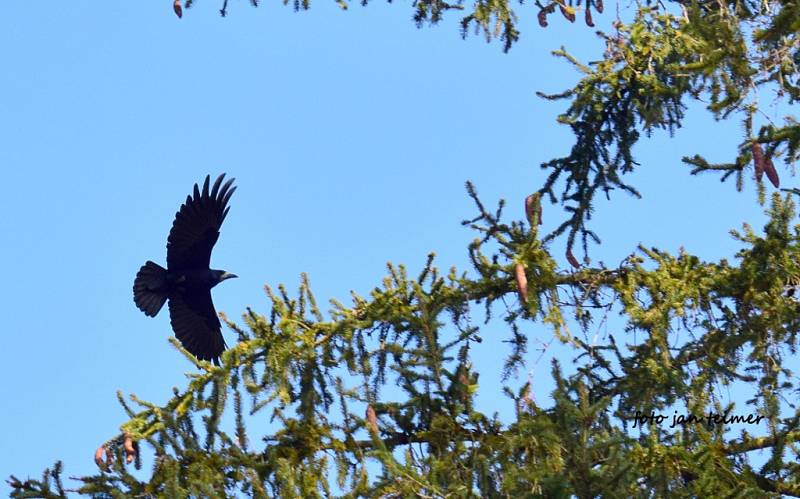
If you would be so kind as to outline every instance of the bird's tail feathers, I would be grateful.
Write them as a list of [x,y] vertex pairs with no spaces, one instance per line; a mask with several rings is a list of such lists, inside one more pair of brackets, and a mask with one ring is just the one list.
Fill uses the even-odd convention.
[[152,261],[147,261],[140,269],[137,273],[133,288],[134,294],[134,300],[138,308],[143,311],[146,315],[153,317],[160,311],[167,299],[167,270]]

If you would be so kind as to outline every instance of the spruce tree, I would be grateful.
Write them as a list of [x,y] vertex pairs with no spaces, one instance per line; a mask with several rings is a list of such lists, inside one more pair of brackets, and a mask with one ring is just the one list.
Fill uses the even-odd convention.
[[[431,255],[418,273],[391,263],[383,280],[367,297],[353,294],[347,302],[333,301],[327,314],[320,308],[304,275],[297,292],[266,287],[271,307],[264,312],[247,309],[242,322],[224,321],[239,339],[216,368],[185,353],[199,371],[162,406],[118,394],[130,418],[97,451],[98,473],[64,486],[60,461],[37,479],[9,478],[14,497],[65,497],[67,487],[96,497],[223,497],[239,494],[256,497],[759,497],[800,496],[798,449],[800,414],[793,405],[799,386],[783,360],[796,354],[800,315],[795,291],[800,283],[800,226],[796,225],[795,189],[780,191],[781,174],[797,160],[800,126],[792,115],[779,124],[765,118],[758,97],[768,93],[791,107],[800,97],[800,1],[720,1],[640,3],[630,21],[615,20],[612,33],[598,32],[604,59],[585,65],[563,49],[555,51],[583,74],[573,89],[545,97],[569,102],[559,121],[572,129],[575,142],[567,155],[545,162],[546,182],[514,210],[487,207],[471,184],[466,185],[477,212],[465,222],[477,235],[468,248],[472,269],[440,271]],[[641,137],[661,128],[676,134],[688,105],[703,105],[716,119],[742,122],[742,138],[727,163],[713,163],[689,151],[684,159],[692,174],[709,173],[733,180],[737,189],[752,181],[770,219],[761,232],[746,225],[733,233],[740,246],[735,261],[707,262],[684,251],[675,254],[642,245],[616,268],[590,264],[592,244],[601,240],[590,224],[597,193],[640,193],[624,176],[639,167],[632,150]],[[470,319],[480,312],[488,325],[501,321],[510,332],[503,372],[508,378],[522,367],[531,324],[542,324],[575,353],[572,367],[552,359],[553,403],[537,404],[530,383],[504,391],[517,407],[513,420],[502,420],[475,407],[476,391],[499,389],[482,385],[471,359],[487,327]],[[464,35],[474,29],[510,48],[520,35],[511,2],[477,0],[472,7],[435,0],[414,2],[416,23],[437,23],[449,10],[461,10]],[[579,12],[588,26],[604,8],[602,0],[537,2],[539,25],[574,20]],[[610,312],[619,312],[625,328],[594,343],[584,339],[593,324]],[[541,215],[560,216],[548,203],[563,205],[567,215],[552,233],[540,233]],[[741,405],[723,404],[721,391],[731,385],[754,393]],[[764,423],[737,434],[725,429],[745,415]],[[676,411],[697,419],[672,427],[658,418]],[[567,239],[566,268],[551,251],[555,238]],[[251,431],[255,419],[272,421],[276,430],[264,434]],[[152,470],[135,471],[145,453],[153,458]],[[755,450],[769,450],[768,458],[757,464],[751,456]]]

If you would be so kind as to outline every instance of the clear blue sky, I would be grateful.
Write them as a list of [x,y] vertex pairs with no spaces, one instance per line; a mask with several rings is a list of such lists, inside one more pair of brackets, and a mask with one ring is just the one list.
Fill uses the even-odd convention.
[[[93,473],[93,449],[117,432],[125,417],[115,398],[116,389],[162,403],[191,367],[166,341],[171,333],[167,313],[149,320],[133,305],[131,287],[136,270],[147,258],[164,263],[166,238],[174,214],[194,182],[223,171],[237,178],[238,190],[211,263],[241,276],[214,289],[216,307],[236,320],[247,306],[268,313],[263,284],[297,286],[300,272],[307,272],[319,300],[348,299],[351,288],[363,294],[381,281],[388,260],[419,270],[428,252],[437,251],[439,266],[467,268],[466,246],[474,236],[459,223],[475,213],[462,185],[472,179],[487,204],[506,197],[514,217],[522,217],[522,200],[544,182],[539,163],[568,151],[571,135],[553,119],[566,103],[548,103],[534,96],[536,89],[554,93],[572,85],[578,74],[548,53],[562,44],[587,57],[602,51],[589,29],[554,16],[547,31],[537,27],[534,6],[520,7],[522,39],[508,55],[476,35],[461,41],[455,17],[435,28],[416,29],[409,3],[354,5],[346,12],[322,1],[303,14],[269,1],[256,10],[243,0],[230,3],[228,19],[219,18],[217,0],[198,2],[178,21],[169,2],[72,2],[11,2],[4,6],[0,22],[0,170],[4,187],[0,197],[2,341],[0,435],[0,493],[6,495],[8,475],[35,476],[59,458],[65,461],[67,476]],[[661,132],[638,148],[642,168],[631,178],[646,197],[638,201],[617,192],[610,203],[598,203],[594,224],[605,241],[592,254],[613,267],[641,242],[675,252],[681,246],[707,260],[732,255],[737,246],[726,233],[746,220],[760,228],[764,219],[751,191],[741,195],[712,176],[692,179],[678,158],[698,151],[719,162],[732,158],[739,135],[738,124],[719,125],[702,113],[692,113],[674,140]],[[509,406],[492,387],[507,352],[501,348],[475,353],[483,366],[481,404],[488,411]],[[548,398],[549,361],[537,367],[537,401]],[[563,216],[556,207],[545,206],[544,219],[550,229]],[[547,340],[550,332],[537,325],[531,332]],[[507,331],[496,325],[497,339],[507,339]],[[784,186],[794,180],[782,169]],[[610,13],[596,20],[607,25]]]

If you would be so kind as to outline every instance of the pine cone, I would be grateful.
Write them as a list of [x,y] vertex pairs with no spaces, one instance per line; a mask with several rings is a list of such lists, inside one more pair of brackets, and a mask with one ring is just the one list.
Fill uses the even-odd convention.
[[527,278],[525,273],[525,269],[522,263],[517,263],[515,266],[515,275],[519,296],[521,303],[526,304],[527,302]]
[[542,225],[542,210],[540,202],[540,196],[538,193],[527,196],[525,200],[525,211],[526,217],[532,227],[535,225]]
[[369,431],[373,433],[377,434],[378,430],[378,426],[377,417],[375,411],[371,405],[368,405],[366,411],[366,417],[368,425]]
[[546,19],[547,13],[546,9],[541,9],[538,14],[537,16],[539,24],[543,28],[548,26],[548,23]]
[[96,450],[94,458],[96,465],[103,471],[107,471],[109,466],[111,462],[111,455],[108,451],[105,446],[101,446]]
[[585,21],[586,25],[590,27],[594,27],[596,25],[594,25],[591,13],[589,6],[587,1],[587,3],[585,11]]
[[136,455],[136,450],[133,442],[130,436],[126,432],[123,445],[126,456],[126,463],[129,464],[135,459]]
[[577,269],[578,269],[582,266],[580,264],[573,254],[571,250],[572,249],[568,249],[566,253],[566,257],[568,261],[571,265]]
[[777,172],[770,157],[765,155],[764,162],[764,171],[770,181],[776,189],[780,187],[780,180]]
[[751,149],[754,161],[754,166],[756,181],[761,183],[765,167],[763,150],[760,144],[756,142],[752,145]]

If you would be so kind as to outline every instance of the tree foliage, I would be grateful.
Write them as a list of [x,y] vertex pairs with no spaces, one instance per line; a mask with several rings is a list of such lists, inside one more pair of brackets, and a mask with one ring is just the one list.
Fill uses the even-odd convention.
[[[618,189],[638,197],[641,193],[623,177],[639,166],[632,151],[643,132],[647,135],[660,128],[672,134],[682,126],[686,107],[691,100],[700,102],[718,119],[740,118],[744,133],[738,150],[728,163],[711,163],[697,153],[684,157],[685,163],[693,167],[692,173],[719,172],[723,181],[733,176],[740,191],[751,162],[760,183],[764,173],[776,188],[781,181],[772,159],[781,159],[790,167],[797,161],[800,147],[800,125],[792,115],[784,116],[782,124],[773,122],[760,103],[769,92],[775,94],[776,100],[791,105],[800,99],[800,3],[796,1],[717,0],[664,2],[645,0],[638,4],[631,22],[623,22],[618,11],[610,32],[596,31],[605,47],[604,59],[584,66],[563,48],[553,53],[568,60],[584,75],[577,85],[558,94],[538,94],[546,99],[571,101],[569,107],[558,119],[571,128],[576,140],[568,155],[545,162],[542,167],[550,172],[540,191],[554,203],[561,203],[570,215],[545,240],[567,233],[569,253],[578,238],[588,264],[588,244],[601,239],[588,225],[598,191],[606,195]],[[507,52],[520,37],[518,16],[509,0],[477,0],[469,9],[462,0],[451,3],[440,0],[414,0],[414,19],[418,26],[439,24],[448,10],[464,11],[460,21],[464,38],[471,32],[502,41]],[[591,12],[604,13],[604,0],[535,0],[540,27],[548,27],[548,16],[558,8],[563,18],[574,23],[578,10],[583,12],[586,25],[595,26]],[[294,0],[295,11],[311,8],[309,0]],[[223,0],[221,15],[227,15],[227,0]],[[349,6],[346,0],[336,0],[344,10]],[[184,0],[188,9],[193,0]]]
[[[767,201],[763,175],[777,188],[781,178],[772,160],[797,161],[800,127],[793,116],[774,124],[761,109],[758,99],[770,92],[790,105],[798,100],[800,5],[795,1],[694,2],[640,5],[630,22],[615,20],[612,33],[598,33],[606,48],[603,60],[585,66],[563,49],[556,51],[583,73],[574,88],[545,98],[570,101],[559,121],[571,127],[576,140],[568,155],[542,164],[550,176],[516,216],[488,209],[468,183],[478,214],[465,222],[477,235],[468,249],[473,268],[468,272],[438,270],[432,254],[418,275],[391,263],[384,281],[366,297],[353,294],[349,305],[334,300],[327,315],[319,308],[305,275],[297,292],[266,287],[271,306],[265,315],[248,309],[241,325],[225,320],[240,341],[223,355],[221,367],[194,361],[199,371],[163,407],[118,394],[130,418],[98,452],[99,474],[79,478],[79,492],[101,496],[223,497],[237,492],[255,497],[505,497],[800,496],[797,442],[800,416],[792,403],[800,386],[783,361],[796,353],[800,316],[794,290],[800,282],[800,226],[795,225],[794,191],[771,194],[763,233],[746,226],[733,234],[741,246],[735,261],[706,262],[691,254],[639,247],[616,268],[588,265],[589,242],[600,240],[588,225],[598,191],[639,193],[623,176],[638,167],[633,150],[643,132],[679,130],[689,101],[701,101],[717,119],[740,118],[744,135],[730,163],[713,164],[695,153],[683,159],[696,172],[718,172],[741,188],[751,166],[761,202]],[[522,368],[532,325],[543,325],[575,354],[569,373],[554,359],[552,405],[537,404],[530,384],[504,390],[517,409],[510,422],[476,408],[479,374],[471,359],[485,334],[507,329],[509,349],[503,369],[507,378]],[[505,0],[478,1],[462,21],[465,32],[472,26],[504,41],[507,50],[518,37],[514,12]],[[734,435],[726,424],[709,419],[672,427],[634,415],[674,414],[753,414],[765,422]],[[39,479],[9,478],[15,497],[64,497],[59,462]],[[564,204],[568,216],[552,233],[539,234],[543,200]],[[435,0],[418,0],[415,21],[437,23],[446,10],[466,8]],[[593,327],[615,312],[626,326],[619,333],[592,338]],[[571,269],[561,268],[549,249],[554,237],[566,235]],[[581,4],[537,4],[543,26],[557,5],[569,20]],[[752,396],[739,406],[724,402],[723,391],[731,386]],[[155,456],[150,474],[131,470],[141,464],[139,447]],[[265,435],[251,428],[267,415],[273,427]],[[584,248],[584,267],[571,254],[578,240]],[[755,465],[751,453],[767,449],[766,463]]]

